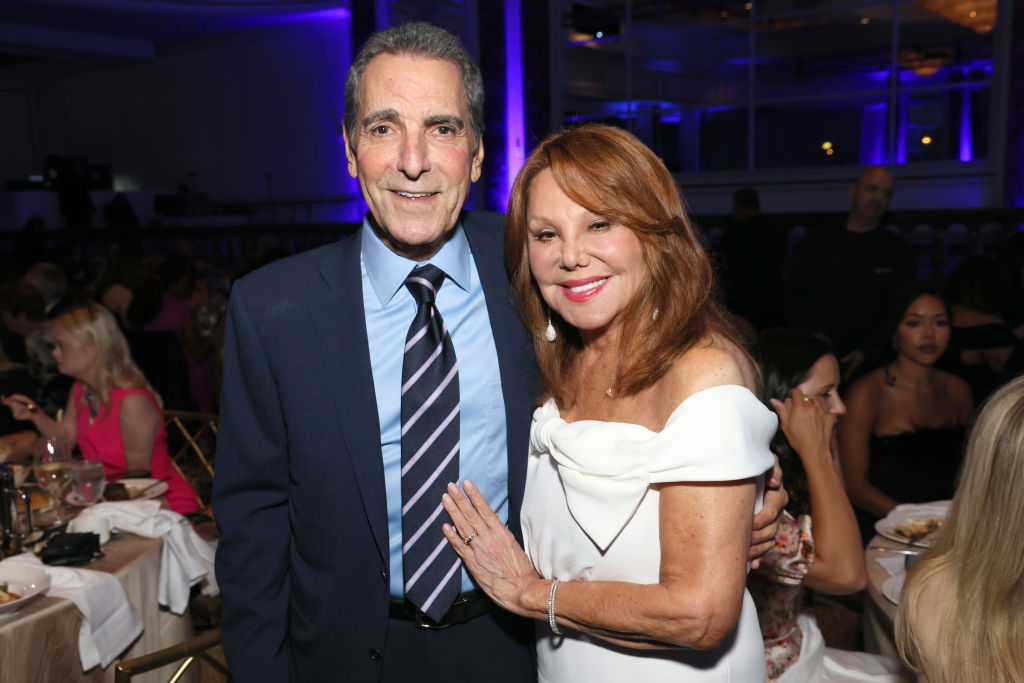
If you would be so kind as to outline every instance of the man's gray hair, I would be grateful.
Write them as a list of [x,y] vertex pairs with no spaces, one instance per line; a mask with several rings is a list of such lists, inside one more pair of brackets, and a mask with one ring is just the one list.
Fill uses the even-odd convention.
[[415,22],[393,27],[372,35],[355,58],[346,78],[344,126],[351,144],[355,149],[357,117],[359,113],[359,88],[362,76],[371,60],[381,54],[397,55],[402,54],[443,60],[453,63],[461,72],[474,138],[473,155],[478,151],[484,129],[484,92],[482,76],[478,67],[472,60],[459,39],[444,29],[424,22]]

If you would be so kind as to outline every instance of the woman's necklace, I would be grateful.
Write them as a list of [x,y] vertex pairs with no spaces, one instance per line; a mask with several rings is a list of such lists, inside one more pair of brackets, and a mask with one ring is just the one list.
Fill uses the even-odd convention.
[[579,362],[579,375],[584,385],[591,390],[603,393],[609,398],[614,398],[614,390],[613,392],[614,383],[604,388],[594,385],[587,380],[582,364],[582,357]]
[[97,407],[95,407],[94,400],[94,395],[91,393],[86,393],[84,397],[89,409],[89,424],[92,425],[97,417],[99,411]]
[[886,385],[892,387],[896,387],[898,382],[908,389],[915,390],[924,386],[924,385],[917,383],[913,383],[905,378],[898,375],[890,369],[889,365],[884,366],[885,382]]

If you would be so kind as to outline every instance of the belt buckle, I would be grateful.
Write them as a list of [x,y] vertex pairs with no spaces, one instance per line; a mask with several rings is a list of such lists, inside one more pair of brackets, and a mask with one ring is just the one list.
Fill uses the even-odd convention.
[[416,628],[424,630],[438,630],[446,628],[451,625],[439,622],[435,622],[423,612],[417,608],[414,608],[414,612],[413,621]]

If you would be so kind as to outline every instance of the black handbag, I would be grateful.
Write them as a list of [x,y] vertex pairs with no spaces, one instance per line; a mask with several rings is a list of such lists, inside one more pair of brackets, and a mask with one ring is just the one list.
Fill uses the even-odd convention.
[[52,536],[39,553],[40,560],[47,564],[57,566],[79,565],[87,563],[94,559],[103,555],[100,549],[100,536],[94,533],[59,533]]

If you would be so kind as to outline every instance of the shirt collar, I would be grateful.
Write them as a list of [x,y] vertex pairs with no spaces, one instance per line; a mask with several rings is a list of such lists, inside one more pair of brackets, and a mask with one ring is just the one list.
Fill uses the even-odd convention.
[[375,233],[369,223],[368,218],[364,218],[361,234],[361,255],[370,284],[382,306],[387,306],[402,286],[414,266],[430,263],[443,270],[449,279],[462,289],[468,291],[470,283],[471,261],[471,250],[460,220],[456,225],[452,236],[433,257],[424,262],[417,262],[399,255],[386,246]]

